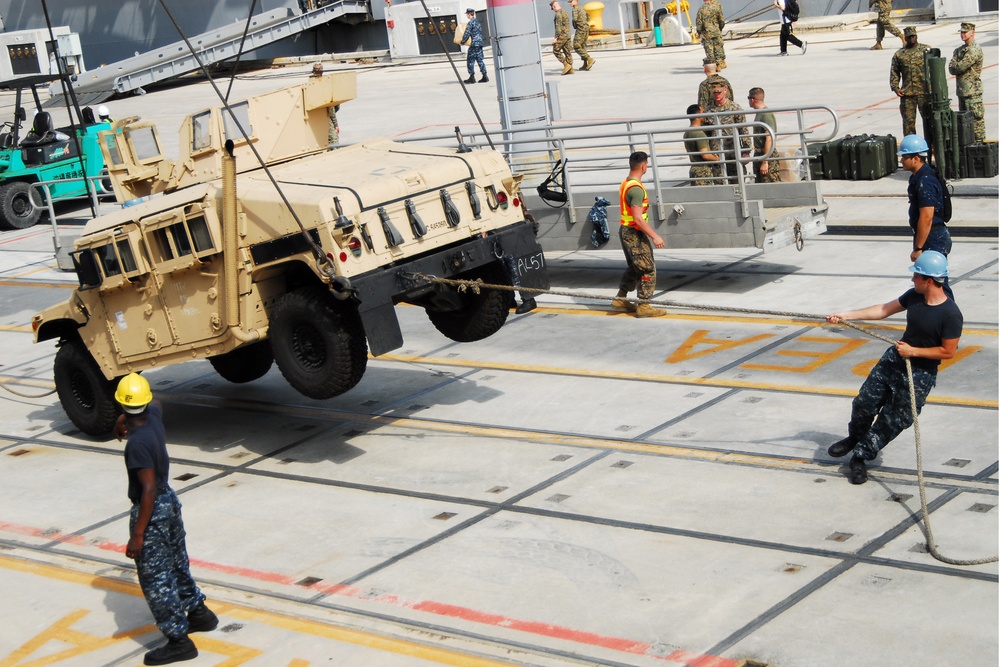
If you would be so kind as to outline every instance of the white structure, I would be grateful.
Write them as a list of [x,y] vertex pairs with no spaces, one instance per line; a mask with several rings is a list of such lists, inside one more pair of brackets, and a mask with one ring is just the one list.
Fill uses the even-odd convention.
[[[35,74],[58,74],[58,68],[55,62],[55,50],[50,42],[48,30],[43,28],[0,33],[0,80],[8,80],[13,78]],[[77,74],[85,70],[79,35],[70,32],[69,28],[65,26],[53,27],[53,33],[56,38],[60,55],[64,58],[69,72]]]
[[934,0],[933,4],[936,20],[943,19],[953,19],[974,18],[980,14],[979,0]]
[[[485,0],[429,0],[426,5],[431,17],[426,16],[422,2],[409,2],[391,5],[385,8],[386,24],[391,59],[404,58],[443,52],[437,39],[438,33],[442,37],[447,48],[456,52],[458,48],[453,41],[455,26],[466,21],[465,10],[471,7],[479,13],[486,9]],[[480,20],[486,30],[486,21],[484,16],[479,16]]]

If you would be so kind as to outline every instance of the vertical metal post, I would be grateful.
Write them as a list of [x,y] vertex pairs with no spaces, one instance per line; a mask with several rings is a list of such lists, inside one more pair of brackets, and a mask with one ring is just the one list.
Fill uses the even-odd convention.
[[[494,67],[497,86],[502,128],[511,166],[516,168],[516,162],[526,157],[512,158],[512,131],[516,129],[523,139],[518,151],[519,155],[529,155],[534,152],[543,154],[547,153],[546,129],[551,120],[546,100],[541,48],[538,33],[538,19],[533,0],[487,0],[487,15],[492,34]],[[536,144],[530,141],[536,134],[540,141]]]

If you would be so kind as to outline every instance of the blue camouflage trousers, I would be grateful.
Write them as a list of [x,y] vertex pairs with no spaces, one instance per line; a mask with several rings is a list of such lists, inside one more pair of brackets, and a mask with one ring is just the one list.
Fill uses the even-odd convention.
[[[895,347],[889,347],[867,377],[852,405],[852,415],[849,427],[849,436],[857,442],[852,453],[865,460],[873,460],[884,447],[913,423],[913,415],[910,403],[909,385],[904,360],[898,353]],[[918,415],[936,381],[936,370],[927,370],[914,366],[912,370]]]
[[[180,638],[186,636],[188,631],[187,612],[204,602],[205,598],[191,576],[185,541],[185,533],[181,513],[181,504],[173,490],[169,489],[157,496],[152,516],[145,532],[143,547],[139,557],[135,560],[140,586],[158,628],[168,638]],[[130,532],[138,516],[139,504],[133,504],[130,514]]]
[[486,77],[486,68],[484,58],[484,46],[469,46],[467,54],[467,68],[470,75],[474,75],[475,69],[475,65],[477,64],[482,75]]

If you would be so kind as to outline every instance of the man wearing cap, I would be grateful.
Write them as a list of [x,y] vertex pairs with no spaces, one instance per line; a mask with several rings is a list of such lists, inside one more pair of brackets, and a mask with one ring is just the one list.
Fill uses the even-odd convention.
[[578,5],[578,0],[569,0],[569,3],[572,8],[572,24],[575,30],[573,41],[573,47],[577,54],[581,57],[583,64],[581,70],[586,71],[591,69],[596,61],[590,56],[587,50],[587,42],[589,35],[589,18],[586,11]]
[[168,643],[145,654],[145,665],[163,665],[197,658],[198,650],[188,636],[192,632],[210,631],[218,627],[218,618],[205,604],[205,598],[190,574],[180,502],[169,484],[169,463],[160,402],[153,400],[149,384],[141,375],[132,372],[119,382],[115,395],[124,412],[113,427],[118,441],[127,436],[124,454],[128,477],[128,496],[132,504],[130,515],[130,538],[126,547],[126,556],[135,560],[137,575],[142,591],[159,630],[167,637]]
[[475,67],[477,63],[481,74],[480,83],[489,81],[486,71],[483,50],[484,43],[481,23],[476,17],[476,11],[472,8],[466,8],[466,16],[468,20],[461,42],[463,44],[469,42],[467,57],[467,69],[470,77],[463,82],[470,84],[476,83],[475,76]]
[[[627,268],[621,279],[618,292],[611,305],[613,309],[631,312],[638,318],[665,316],[666,311],[654,307],[648,303],[655,293],[656,270],[652,247],[663,248],[665,244],[662,238],[653,230],[648,221],[648,195],[641,181],[648,168],[648,154],[638,151],[631,154],[629,160],[629,173],[620,186],[619,198],[621,214],[619,236],[627,264]],[[628,300],[627,294],[636,289],[639,302],[637,306]]]
[[983,51],[975,40],[975,24],[962,22],[959,33],[964,45],[956,49],[949,64],[949,72],[956,76],[956,93],[961,111],[969,111],[973,114],[975,138],[977,142],[984,142],[986,138],[986,129],[984,117],[983,90],[981,78],[983,63]]
[[868,6],[870,10],[874,8],[877,12],[876,33],[876,43],[869,50],[881,50],[884,37],[887,31],[894,36],[900,38],[905,46],[906,41],[899,29],[893,24],[890,15],[892,8],[892,0],[869,0]]
[[562,9],[558,0],[552,0],[549,5],[554,13],[554,25],[555,35],[553,41],[553,53],[559,62],[563,64],[562,76],[574,73],[572,61],[572,53],[570,49],[570,40],[571,36],[570,27],[570,19],[568,13]]
[[[907,135],[900,143],[898,154],[904,170],[910,172],[907,191],[909,204],[908,221],[914,235],[913,248],[909,260],[914,261],[925,251],[936,251],[947,257],[952,247],[952,238],[943,218],[944,206],[944,195],[939,181],[933,167],[927,163],[924,156],[930,149],[922,137],[915,135]],[[947,276],[943,280],[945,291],[949,297],[954,298]]]
[[[705,112],[739,112],[718,116],[709,122],[719,126],[710,142],[712,153],[719,154],[725,161],[724,167],[718,162],[714,167],[716,176],[720,177],[726,172],[729,184],[736,184],[742,176],[742,164],[737,162],[737,150],[748,158],[751,145],[748,127],[734,128],[725,126],[735,124],[742,124],[746,122],[742,107],[729,99],[726,87],[716,82],[713,86],[713,101]],[[735,137],[738,130],[740,137],[740,148],[736,146]]]
[[930,91],[926,74],[925,53],[929,47],[918,42],[916,27],[910,26],[904,30],[905,46],[897,51],[892,58],[890,74],[890,88],[900,99],[900,111],[903,122],[903,135],[916,134],[916,113],[919,108],[921,117],[926,124],[929,118],[929,111],[927,107]]
[[829,323],[836,324],[843,320],[881,320],[906,310],[906,327],[900,341],[888,348],[871,371],[853,402],[847,437],[831,445],[828,450],[830,456],[837,458],[852,454],[849,464],[849,480],[856,485],[867,481],[866,461],[872,461],[885,446],[914,422],[905,359],[910,359],[918,414],[935,384],[939,363],[955,357],[963,325],[963,316],[957,305],[945,293],[942,280],[948,276],[948,261],[943,255],[934,251],[927,251],[920,255],[911,267],[913,287],[895,300],[861,309],[834,313],[826,318]]
[[720,71],[726,68],[726,59],[722,34],[725,24],[724,14],[720,3],[716,0],[705,0],[696,15],[695,27],[698,36],[701,40],[706,56],[710,61],[717,64]]
[[712,103],[713,96],[712,91],[713,84],[720,83],[724,85],[727,90],[728,99],[734,99],[734,95],[732,87],[728,79],[717,73],[718,69],[716,64],[707,57],[703,59],[703,68],[706,78],[699,84],[698,97],[698,104],[703,110],[708,108]]

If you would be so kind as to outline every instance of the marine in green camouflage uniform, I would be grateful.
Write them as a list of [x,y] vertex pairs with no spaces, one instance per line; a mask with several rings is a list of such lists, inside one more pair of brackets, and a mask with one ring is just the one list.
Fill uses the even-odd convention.
[[583,62],[582,70],[586,71],[591,69],[595,63],[594,59],[590,57],[587,48],[587,42],[589,35],[589,18],[586,11],[582,7],[578,6],[578,0],[570,0],[570,4],[572,8],[572,24],[575,30],[573,41],[573,47],[576,52],[581,58]]
[[[742,107],[729,99],[725,87],[717,83],[713,88],[713,104],[707,108],[705,112],[739,112],[720,116],[714,123],[721,127],[714,131],[714,135],[709,142],[712,152],[718,154],[727,162],[723,165],[719,164],[713,166],[714,174],[718,177],[722,177],[724,171],[728,176],[728,182],[735,185],[742,176],[742,166],[736,162],[735,132],[737,128],[725,128],[726,124],[737,124],[747,122]],[[748,152],[751,147],[751,142],[748,128],[739,128],[741,152]],[[710,117],[706,122],[713,123]]]
[[706,78],[700,83],[698,93],[697,103],[703,109],[707,109],[712,103],[712,86],[716,83],[721,83],[726,87],[728,99],[734,99],[734,95],[732,87],[729,80],[717,73],[717,66],[706,58],[704,61],[704,70],[706,74]]
[[[719,160],[717,155],[711,152],[711,144],[709,136],[701,127],[706,119],[701,117],[691,117],[690,122],[690,128],[684,133],[684,145],[690,161],[689,178],[693,186],[703,186],[715,184],[713,164]],[[695,104],[688,107],[687,111],[688,115],[700,114],[703,109],[699,105]]]
[[[918,108],[925,125],[928,121],[930,114],[928,106],[930,95],[929,83],[926,76],[925,53],[929,47],[918,42],[916,28],[912,26],[905,28],[906,46],[896,51],[892,59],[889,84],[892,90],[900,99],[900,111],[903,123],[903,136],[918,134],[916,130],[916,115]],[[919,134],[926,136],[926,131]]]
[[[780,182],[780,163],[776,156],[776,149],[773,156],[767,160],[754,159],[753,168],[756,183]],[[756,87],[750,90],[748,98],[751,107],[757,111],[753,121],[764,123],[777,133],[777,125],[775,115],[766,109],[764,102],[764,92],[762,88]],[[769,135],[760,135],[753,138],[754,153],[755,157],[762,156],[772,148]],[[767,166],[766,170],[762,167],[765,163]]]
[[892,0],[869,0],[869,10],[874,8],[877,12],[876,31],[876,43],[870,50],[878,50],[882,49],[881,44],[886,32],[891,34],[898,38],[903,39],[902,33],[891,21],[890,14],[892,7]]
[[553,41],[553,53],[559,62],[564,64],[563,75],[573,73],[572,56],[572,52],[570,48],[571,33],[570,28],[570,19],[568,13],[560,7],[558,0],[552,0],[550,6],[555,14],[554,21],[555,35]]
[[726,57],[723,44],[722,31],[725,25],[723,10],[720,3],[716,0],[705,0],[696,15],[695,27],[704,49],[707,58],[718,65],[720,70],[724,68]]
[[975,138],[977,142],[984,142],[986,138],[986,129],[984,117],[983,90],[981,78],[983,62],[983,50],[974,40],[975,34],[975,24],[962,22],[960,32],[964,45],[956,49],[949,64],[949,72],[956,76],[956,93],[961,111],[969,111],[973,114]]

